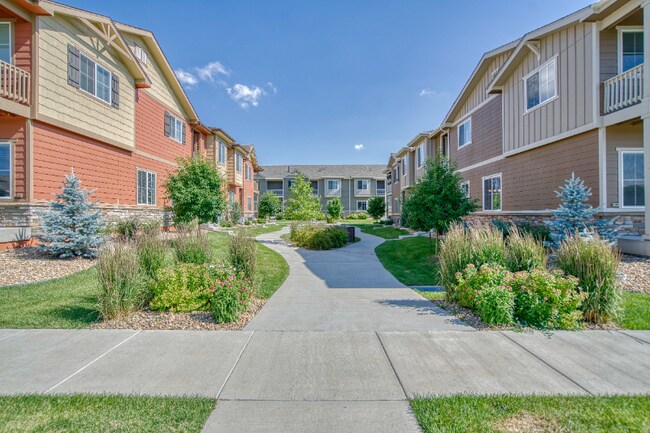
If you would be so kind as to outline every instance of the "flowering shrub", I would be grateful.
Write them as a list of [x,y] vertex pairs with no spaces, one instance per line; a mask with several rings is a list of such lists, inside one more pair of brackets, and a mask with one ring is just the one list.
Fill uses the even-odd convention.
[[217,323],[224,323],[237,321],[240,314],[248,309],[249,303],[252,293],[252,282],[241,273],[235,273],[233,268],[222,265],[221,267],[215,269],[215,284],[209,288],[209,304],[214,318]]
[[507,284],[512,287],[515,297],[515,318],[524,325],[540,328],[565,329],[575,329],[579,327],[583,315],[580,308],[587,295],[578,285],[578,279],[571,276],[566,277],[560,272],[551,273],[541,269],[537,269],[530,272],[519,272],[512,275],[507,279]]
[[152,299],[150,305],[151,309],[158,310],[180,312],[189,312],[207,309],[209,294],[208,290],[213,281],[211,269],[206,265],[202,265],[186,263],[179,263],[175,267],[158,271],[157,278],[151,285]]
[[514,323],[515,296],[511,287],[500,285],[498,286],[488,286],[477,292],[476,305],[482,321],[488,324],[503,325],[508,325]]
[[475,309],[477,308],[477,292],[488,288],[501,286],[508,273],[505,268],[499,265],[493,266],[487,265],[483,265],[479,268],[470,263],[466,267],[464,271],[456,273],[456,279],[457,283],[454,291],[455,301],[465,307]]

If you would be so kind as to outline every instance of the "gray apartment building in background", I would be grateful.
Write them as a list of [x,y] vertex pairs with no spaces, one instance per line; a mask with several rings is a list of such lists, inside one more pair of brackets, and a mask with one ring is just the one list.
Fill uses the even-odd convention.
[[386,191],[386,182],[385,165],[377,164],[375,165],[284,165],[262,166],[262,171],[257,174],[260,195],[269,191],[280,197],[284,206],[289,196],[289,190],[294,180],[301,174],[311,182],[313,192],[320,198],[323,212],[326,212],[327,203],[335,197],[340,199],[344,208],[344,215],[359,212],[366,212],[369,199],[378,196],[385,197]]

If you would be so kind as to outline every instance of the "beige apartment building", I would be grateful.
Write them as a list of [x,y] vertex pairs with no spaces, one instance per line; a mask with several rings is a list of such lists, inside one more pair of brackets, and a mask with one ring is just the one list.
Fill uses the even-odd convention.
[[390,210],[394,220],[399,220],[401,204],[409,188],[419,177],[422,160],[438,154],[454,159],[464,179],[463,186],[481,207],[471,218],[543,221],[559,203],[554,191],[573,173],[581,177],[592,190],[591,204],[598,208],[600,217],[613,218],[621,228],[619,245],[626,251],[642,253],[650,251],[650,229],[650,215],[645,212],[645,205],[650,199],[650,161],[646,156],[650,150],[650,70],[644,67],[645,52],[650,52],[650,34],[644,31],[647,23],[650,27],[650,0],[603,0],[524,35],[518,39],[484,54],[439,127],[417,135],[404,147],[390,156],[386,172],[389,178]]

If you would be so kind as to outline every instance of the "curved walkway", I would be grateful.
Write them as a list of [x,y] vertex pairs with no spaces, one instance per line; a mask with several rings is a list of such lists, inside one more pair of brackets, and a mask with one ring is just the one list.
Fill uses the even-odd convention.
[[279,237],[288,232],[287,228],[259,236],[257,240],[278,252],[286,259],[290,267],[290,272],[286,281],[257,316],[247,325],[246,330],[359,331],[466,330],[473,329],[402,284],[385,269],[374,253],[375,248],[384,239],[356,231],[361,241],[340,249],[325,251],[311,251],[286,245]]

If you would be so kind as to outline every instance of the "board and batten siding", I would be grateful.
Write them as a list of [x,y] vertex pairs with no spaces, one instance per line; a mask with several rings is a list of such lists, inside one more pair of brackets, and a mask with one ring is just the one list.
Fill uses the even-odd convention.
[[[39,41],[38,87],[39,97],[39,114],[119,143],[125,146],[134,147],[135,94],[134,79],[112,50],[106,47],[104,41],[90,34],[90,30],[85,30],[60,14],[49,17],[37,17]],[[119,108],[115,108],[94,96],[74,87],[68,83],[68,44],[75,46],[85,55],[120,78],[120,101]]]
[[489,97],[486,91],[490,83],[494,77],[494,73],[506,62],[512,51],[512,49],[496,56],[491,60],[486,72],[483,75],[477,85],[474,86],[466,100],[463,104],[454,122],[462,118],[481,104]]
[[[593,91],[594,87],[592,70],[593,66],[594,47],[593,43],[595,23],[578,23],[547,35],[539,40],[540,58],[527,47],[523,47],[528,53],[508,78],[503,88],[504,142],[504,151],[508,152],[575,129],[593,123]],[[557,61],[556,66],[557,92],[558,98],[526,113],[525,108],[524,77],[556,56]]]

